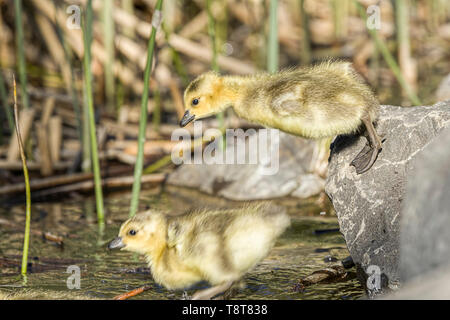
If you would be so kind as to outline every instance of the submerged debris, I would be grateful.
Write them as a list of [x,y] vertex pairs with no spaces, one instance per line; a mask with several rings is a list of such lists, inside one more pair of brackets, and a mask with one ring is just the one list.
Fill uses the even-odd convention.
[[294,286],[293,291],[301,293],[305,291],[306,287],[319,283],[330,282],[334,282],[347,281],[355,278],[355,274],[347,271],[345,269],[342,265],[334,265],[329,267],[316,271],[309,275],[305,277],[300,279]]

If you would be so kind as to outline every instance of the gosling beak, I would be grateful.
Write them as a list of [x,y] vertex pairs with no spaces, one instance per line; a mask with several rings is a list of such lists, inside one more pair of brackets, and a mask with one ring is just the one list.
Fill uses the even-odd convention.
[[180,126],[183,127],[187,125],[189,123],[194,120],[195,116],[196,115],[190,115],[190,113],[188,109],[184,114],[183,117],[180,122]]
[[111,241],[108,245],[108,249],[116,249],[125,247],[125,245],[122,241],[122,239],[121,237],[117,237]]

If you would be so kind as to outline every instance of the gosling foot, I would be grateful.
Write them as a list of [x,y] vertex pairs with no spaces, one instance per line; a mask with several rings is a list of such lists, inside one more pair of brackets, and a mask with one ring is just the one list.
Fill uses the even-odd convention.
[[376,132],[371,120],[368,116],[362,119],[363,122],[366,127],[367,138],[368,141],[364,147],[354,159],[350,165],[354,166],[357,174],[361,174],[369,170],[375,162],[382,148],[382,142],[380,138]]
[[210,288],[198,291],[193,295],[191,299],[194,300],[210,300],[223,293],[229,289],[233,284],[235,282],[231,281],[229,281],[225,283],[220,285],[214,286]]
[[369,170],[372,166],[376,159],[379,152],[380,151],[372,147],[368,144],[366,144],[362,150],[360,152],[353,160],[350,165],[354,166],[357,174],[361,174]]

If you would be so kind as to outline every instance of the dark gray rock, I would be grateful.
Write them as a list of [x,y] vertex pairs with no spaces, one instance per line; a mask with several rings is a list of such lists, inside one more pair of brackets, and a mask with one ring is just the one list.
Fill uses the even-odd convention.
[[408,281],[435,268],[450,264],[450,129],[446,129],[417,156],[414,162],[414,174],[409,178],[407,186],[407,194],[401,219],[400,253],[400,274],[402,280]]
[[450,299],[450,187],[450,127],[441,132],[413,161],[414,174],[409,177],[407,184],[407,189],[400,224],[400,262],[399,273],[402,285],[400,290],[385,297],[387,299]]
[[[263,172],[269,165],[259,157],[257,164],[183,164],[169,176],[168,183],[174,185],[195,188],[209,194],[217,195],[233,200],[250,200],[276,198],[290,195],[294,197],[305,198],[318,194],[324,190],[325,180],[312,171],[315,163],[314,156],[317,152],[318,144],[313,141],[279,132],[279,145],[278,170],[275,174],[269,175]],[[252,146],[246,151],[249,156],[256,156],[258,150]],[[231,140],[227,140],[228,146],[225,152],[229,151]]]
[[331,200],[338,216],[341,231],[344,236],[351,255],[358,268],[361,282],[365,285],[368,277],[367,269],[380,268],[383,291],[368,290],[368,294],[383,292],[387,288],[396,289],[399,283],[399,247],[400,215],[406,192],[406,180],[413,175],[413,160],[445,128],[450,126],[450,102],[424,107],[410,107],[406,108],[382,105],[376,131],[384,138],[383,149],[374,165],[368,172],[357,175],[354,167],[348,165],[366,143],[366,138],[355,136],[341,136],[336,138],[331,148],[328,176],[325,189]]

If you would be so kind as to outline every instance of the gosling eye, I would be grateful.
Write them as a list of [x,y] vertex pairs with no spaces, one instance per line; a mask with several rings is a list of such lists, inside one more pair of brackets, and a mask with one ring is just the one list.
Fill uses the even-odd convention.
[[192,105],[194,106],[198,105],[199,101],[199,100],[200,99],[196,98],[192,100]]
[[137,231],[133,229],[132,229],[127,233],[131,236],[132,236],[136,235]]

